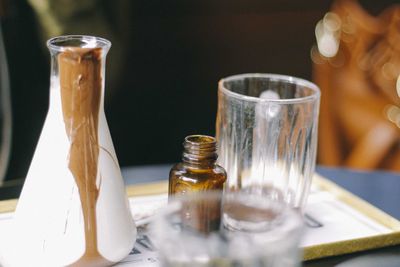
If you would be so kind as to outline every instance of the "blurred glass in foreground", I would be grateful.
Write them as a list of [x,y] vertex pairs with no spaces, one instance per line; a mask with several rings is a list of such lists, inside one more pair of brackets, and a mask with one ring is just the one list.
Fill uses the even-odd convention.
[[269,267],[292,267],[299,266],[300,260],[299,242],[302,231],[302,219],[300,214],[283,202],[257,195],[253,195],[241,192],[223,194],[216,192],[203,192],[175,198],[171,200],[166,208],[160,211],[151,225],[151,234],[159,253],[162,266],[169,267],[189,266],[194,267],[204,266]]

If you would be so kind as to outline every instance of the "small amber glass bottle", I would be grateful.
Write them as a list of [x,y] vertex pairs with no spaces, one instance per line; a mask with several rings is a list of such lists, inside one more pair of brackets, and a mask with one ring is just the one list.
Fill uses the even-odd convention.
[[[175,165],[170,171],[169,184],[169,195],[184,195],[197,192],[222,190],[226,177],[226,173],[224,169],[216,164],[217,157],[216,144],[215,138],[203,135],[192,135],[185,138],[183,145],[184,147],[182,162]],[[204,199],[199,199],[195,201],[186,203],[182,209],[182,227],[198,231],[204,234],[208,234],[219,229],[220,225],[221,209],[221,205],[220,201],[215,201]]]
[[227,177],[225,170],[220,166],[216,164],[217,157],[216,144],[216,139],[213,137],[202,135],[191,135],[186,137],[184,143],[183,142],[184,150],[182,160],[183,162],[177,164],[171,169],[169,179],[169,195],[178,194],[185,194],[191,192],[213,190],[222,190]]

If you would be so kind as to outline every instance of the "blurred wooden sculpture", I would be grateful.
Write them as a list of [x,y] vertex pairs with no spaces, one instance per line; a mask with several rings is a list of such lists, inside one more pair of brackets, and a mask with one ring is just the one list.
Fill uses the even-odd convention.
[[400,85],[400,6],[392,6],[376,17],[369,14],[355,1],[339,0],[333,3],[331,11],[316,25],[317,46],[312,49],[311,55],[313,62],[313,79],[320,87],[322,92],[320,118],[318,161],[321,165],[336,166],[343,166],[364,169],[384,169],[400,171],[400,98],[398,94]]

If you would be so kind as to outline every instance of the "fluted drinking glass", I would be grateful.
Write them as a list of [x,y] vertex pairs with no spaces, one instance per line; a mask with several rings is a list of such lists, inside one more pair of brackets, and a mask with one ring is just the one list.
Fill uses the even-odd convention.
[[218,110],[216,128],[217,139],[219,144],[219,158],[218,163],[226,169],[228,177],[225,189],[229,191],[244,190],[257,194],[266,195],[273,195],[277,198],[281,198],[292,206],[302,210],[305,205],[315,167],[320,91],[316,85],[308,81],[290,76],[271,74],[243,74],[225,78],[219,81],[218,102]]

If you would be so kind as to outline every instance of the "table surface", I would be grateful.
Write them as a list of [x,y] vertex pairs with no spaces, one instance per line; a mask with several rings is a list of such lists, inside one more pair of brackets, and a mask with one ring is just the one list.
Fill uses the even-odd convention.
[[[321,175],[331,180],[351,192],[369,202],[394,217],[400,220],[400,174],[381,171],[365,172],[339,168],[329,168],[318,166],[316,171]],[[309,267],[325,267],[329,266],[348,267],[355,267],[360,266],[367,267],[371,266],[388,267],[400,267],[400,245],[390,247],[346,255],[338,256],[305,262],[302,266]],[[122,168],[122,172],[126,185],[130,185],[144,183],[166,180],[172,164],[164,164],[160,165],[155,165],[128,167]],[[14,198],[18,197],[21,187],[21,182],[15,181],[0,188],[0,199]]]
[[[316,171],[320,174],[367,201],[394,217],[400,220],[400,174],[381,171],[375,171],[371,172],[351,170],[342,168],[329,168],[318,166]],[[351,267],[400,267],[400,246],[394,246],[380,249],[327,258],[305,262],[302,266],[309,267],[326,267],[330,266]],[[163,165],[156,165],[122,168],[123,176],[127,185],[154,181],[165,180],[168,178],[168,173],[173,164],[167,164]]]

